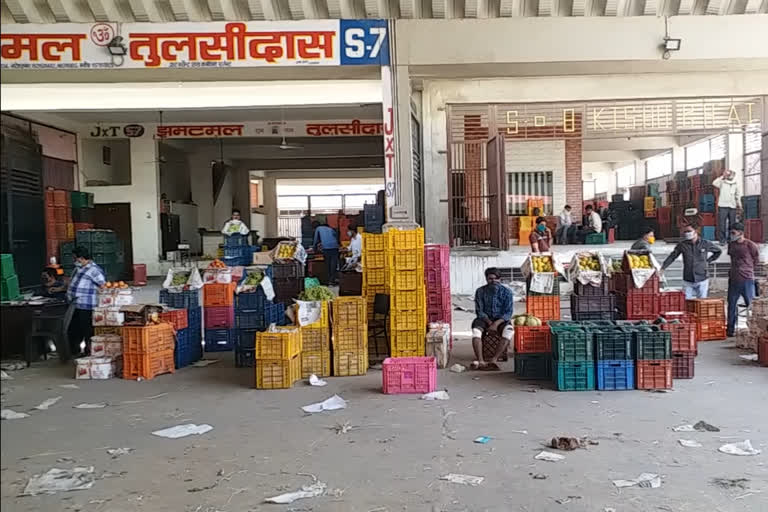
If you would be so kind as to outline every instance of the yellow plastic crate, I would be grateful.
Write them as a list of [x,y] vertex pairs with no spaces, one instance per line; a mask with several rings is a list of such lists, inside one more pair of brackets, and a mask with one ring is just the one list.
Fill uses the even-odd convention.
[[379,252],[387,250],[387,234],[373,234],[362,232],[362,244],[363,254],[374,252]]
[[294,382],[301,379],[301,357],[297,355],[289,359],[257,359],[255,362],[255,387],[258,389],[282,389],[291,388]]
[[348,351],[334,351],[333,358],[333,372],[334,376],[350,376],[365,375],[368,368],[368,353],[367,349]]
[[421,249],[393,249],[388,251],[387,254],[389,266],[389,271],[392,272],[403,270],[423,271],[424,265],[424,257],[423,248]]
[[395,331],[391,332],[391,353],[394,358],[396,353],[407,353],[412,356],[424,356],[426,344],[426,334],[425,330],[418,329],[414,330],[409,330]]
[[367,324],[362,324],[361,327],[354,327],[334,328],[332,338],[332,342],[334,351],[352,351],[364,349],[367,350],[367,339],[368,333]]
[[425,281],[423,267],[422,269],[416,270],[398,270],[394,271],[389,274],[389,284],[390,290],[399,290],[408,291],[417,290],[425,287]]
[[367,297],[367,302],[372,303],[376,294],[388,294],[387,285],[366,285],[364,282],[363,289],[363,296]]
[[371,268],[363,270],[363,280],[365,284],[375,286],[384,286],[387,282],[387,270],[384,268]]
[[394,358],[417,357],[425,357],[425,347],[421,350],[415,350],[411,351],[405,350],[398,350],[392,349],[390,357]]
[[644,211],[651,211],[656,209],[656,198],[651,196],[649,196],[644,198]]
[[333,309],[333,324],[334,328],[341,327],[358,327],[366,323],[367,298],[363,296],[350,296],[346,297],[339,297],[334,300],[332,305]]
[[260,332],[256,333],[255,348],[255,359],[265,359],[269,360],[286,359],[291,359],[300,353],[302,349],[302,338],[299,329],[294,327],[289,329],[282,329],[276,332]]
[[416,310],[398,311],[390,311],[390,328],[392,332],[398,331],[419,329],[420,330],[426,331],[426,312],[423,310],[414,309]]
[[330,348],[330,336],[328,328],[300,327],[301,339],[302,352],[309,352],[328,351]]
[[301,378],[308,378],[312,373],[319,377],[326,377],[331,376],[331,355],[329,350],[323,351],[303,351],[301,355],[299,356],[301,360]]
[[385,251],[377,251],[375,252],[363,252],[362,257],[362,264],[364,272],[370,269],[382,269],[386,268],[387,264],[387,259]]
[[[301,327],[323,328],[327,329],[329,326],[329,310],[328,301],[322,301],[321,312],[319,320],[317,322]],[[296,318],[298,318],[298,304],[294,305],[296,314]]]
[[419,228],[412,230],[404,230],[392,229],[387,232],[388,250],[397,249],[417,250],[423,252],[424,244],[424,232],[423,228]]
[[411,310],[426,311],[425,300],[425,296],[424,287],[418,290],[406,291],[393,291],[390,295],[390,299],[391,311],[407,311]]

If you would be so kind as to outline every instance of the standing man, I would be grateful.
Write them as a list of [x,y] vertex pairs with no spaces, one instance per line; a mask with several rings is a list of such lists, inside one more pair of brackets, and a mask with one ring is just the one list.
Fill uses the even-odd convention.
[[562,245],[567,244],[567,237],[568,231],[572,224],[571,211],[571,206],[566,204],[563,210],[558,217],[558,223],[555,236],[557,244]]
[[667,257],[662,266],[662,274],[682,253],[683,259],[683,288],[687,299],[708,298],[708,264],[718,259],[722,251],[717,245],[700,237],[694,225],[688,225],[682,230],[685,240],[678,243],[671,254]]
[[744,228],[742,224],[734,223],[730,228],[730,242],[727,250],[731,260],[728,285],[728,303],[727,336],[733,337],[738,317],[737,306],[739,297],[743,297],[745,304],[749,306],[755,295],[755,279],[754,270],[759,261],[759,250],[758,245],[744,237]]
[[236,234],[246,235],[250,232],[247,226],[241,219],[241,212],[237,209],[233,209],[231,213],[231,219],[226,222],[223,227],[221,231],[225,236]]
[[81,342],[85,339],[86,347],[86,355],[90,350],[90,339],[93,334],[92,319],[93,310],[98,304],[98,292],[106,283],[105,274],[102,268],[92,261],[89,251],[86,247],[76,246],[73,251],[76,269],[71,279],[67,292],[68,301],[75,304],[75,310],[69,328],[69,337],[71,353],[73,357],[81,353],[80,348]]
[[324,258],[330,284],[337,284],[337,274],[339,258],[339,244],[336,233],[331,227],[324,223],[317,226],[314,235],[314,245],[316,249],[322,251]]
[[718,208],[718,240],[722,246],[727,242],[728,231],[736,222],[736,215],[740,207],[740,196],[739,185],[737,181],[735,172],[731,170],[726,170],[721,177],[714,180],[712,186],[719,189]]
[[649,227],[643,228],[643,236],[638,240],[631,246],[630,250],[636,250],[651,251],[651,246],[655,241],[655,236],[653,228]]
[[[497,268],[488,268],[485,272],[487,284],[477,289],[475,296],[476,319],[471,323],[473,348],[476,359],[472,364],[473,369],[488,370],[499,370],[497,363],[498,359],[505,353],[513,336],[513,327],[510,323],[514,306],[512,290],[500,283],[500,274]],[[482,347],[482,337],[486,330],[496,331],[502,337],[502,342],[490,361],[484,361]]]
[[552,235],[551,231],[547,226],[545,217],[538,217],[535,221],[535,227],[528,238],[531,246],[532,252],[536,253],[541,252],[549,252],[552,242]]

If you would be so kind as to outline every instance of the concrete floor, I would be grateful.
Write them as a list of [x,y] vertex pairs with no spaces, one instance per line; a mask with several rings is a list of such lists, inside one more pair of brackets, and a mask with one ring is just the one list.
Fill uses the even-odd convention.
[[[30,417],[2,422],[2,508],[8,511],[135,511],[212,512],[277,511],[350,512],[419,511],[620,512],[768,511],[768,370],[739,359],[740,351],[719,342],[701,343],[694,380],[675,382],[675,391],[662,394],[639,391],[563,393],[516,379],[512,373],[439,373],[438,384],[450,392],[450,401],[424,402],[417,396],[386,396],[381,393],[381,371],[371,370],[365,377],[331,378],[323,389],[298,382],[292,390],[260,391],[252,389],[253,369],[234,369],[231,354],[219,354],[222,361],[207,368],[189,368],[148,381],[73,381],[71,366],[52,361],[11,373],[15,380],[3,382],[3,407],[25,412],[49,397],[64,397],[47,411],[32,411]],[[64,467],[93,465],[99,478],[91,490],[19,498],[29,477],[55,467]],[[565,454],[566,460],[553,463],[533,459],[551,437],[560,435],[587,436],[600,444]],[[311,483],[310,473],[327,484],[332,494],[287,505],[264,505],[264,499]],[[209,423],[215,428],[207,434],[172,440],[152,436],[151,431],[184,423]],[[663,475],[660,489],[615,489],[611,480],[633,478],[646,471]],[[307,416],[299,408],[337,393],[349,402],[348,409]],[[764,453],[751,458],[718,453],[719,445],[746,439]],[[721,427],[720,433],[674,433],[670,427],[703,420]],[[485,476],[479,487],[462,486],[437,479],[448,472]],[[468,338],[456,342],[454,362],[468,363],[472,356]],[[711,483],[714,478],[747,478],[746,488],[724,489]],[[455,331],[467,331],[472,315],[456,311]],[[131,447],[134,452],[112,460],[106,448]],[[72,405],[108,401],[105,409],[79,410]],[[682,448],[677,439],[697,439],[702,448]],[[338,435],[333,427],[349,422],[353,430]],[[472,443],[481,434],[493,438],[487,445]],[[80,389],[63,389],[60,385],[75,383]],[[546,475],[546,479],[532,479],[533,474]]]

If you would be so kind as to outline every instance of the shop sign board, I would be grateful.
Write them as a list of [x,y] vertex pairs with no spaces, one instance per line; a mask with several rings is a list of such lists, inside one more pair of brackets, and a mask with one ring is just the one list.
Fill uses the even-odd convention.
[[[62,24],[3,24],[0,33],[0,68],[5,69],[103,69],[210,68],[304,66],[389,65],[389,45],[386,20],[298,20],[273,22],[263,21],[225,22],[130,23]],[[119,36],[125,51],[125,56],[111,56],[107,46]]]
[[396,162],[396,140],[395,133],[392,86],[392,72],[390,66],[381,66],[382,98],[384,145],[385,181],[385,192],[388,206],[394,204],[394,200],[396,192],[396,172],[395,168]]

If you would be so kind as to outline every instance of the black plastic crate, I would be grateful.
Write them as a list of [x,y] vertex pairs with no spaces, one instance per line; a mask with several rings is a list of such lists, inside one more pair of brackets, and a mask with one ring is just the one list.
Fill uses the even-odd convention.
[[574,321],[584,322],[585,321],[611,321],[615,320],[617,315],[616,312],[587,312],[577,313],[571,312],[571,319]]
[[586,296],[571,295],[571,313],[614,312],[616,308],[615,297],[614,295],[584,295]]
[[595,348],[595,352],[598,360],[630,360],[634,359],[635,353],[633,349],[634,345],[634,334],[630,329],[615,328],[611,329],[596,329],[592,331],[592,338]]
[[248,240],[248,235],[243,235],[239,233],[235,233],[233,234],[224,236],[224,242],[225,248],[229,248],[236,247],[245,246],[249,245]]
[[72,221],[75,223],[81,223],[94,224],[94,210],[89,208],[72,208]]
[[568,362],[587,361],[594,361],[594,356],[591,333],[583,329],[571,329],[565,330],[557,329],[552,331],[552,340],[553,358],[558,361]]
[[200,309],[200,295],[199,290],[188,290],[177,292],[173,292],[161,288],[159,296],[159,303],[176,308],[187,309]]
[[608,295],[610,291],[610,284],[608,279],[606,276],[598,287],[590,284],[584,285],[577,281],[574,282],[573,294],[580,296],[601,296]]
[[258,287],[255,292],[244,292],[235,295],[235,310],[264,310],[267,300],[262,288]]
[[305,277],[304,265],[298,261],[292,260],[294,261],[278,262],[272,263],[272,271],[273,279],[277,280],[280,279],[297,279]]
[[526,354],[517,354],[514,358],[514,371],[517,377],[522,380],[550,380],[552,376],[552,355],[549,353],[530,353]]
[[648,359],[649,360],[667,360],[671,358],[671,333],[667,331],[663,331],[656,327],[644,327],[636,328],[635,332],[636,358],[640,360]]
[[255,341],[256,333],[261,331],[258,329],[245,329],[237,328],[235,335],[235,343],[237,347],[244,348],[255,348]]
[[236,346],[234,351],[235,367],[241,368],[242,367],[255,367],[255,348],[247,348]]
[[255,310],[240,309],[235,311],[235,325],[238,330],[264,330],[268,324],[265,321],[265,314],[263,309]]
[[280,303],[291,304],[304,290],[304,278],[300,279],[273,279],[273,287],[275,295],[273,301],[276,303]]

